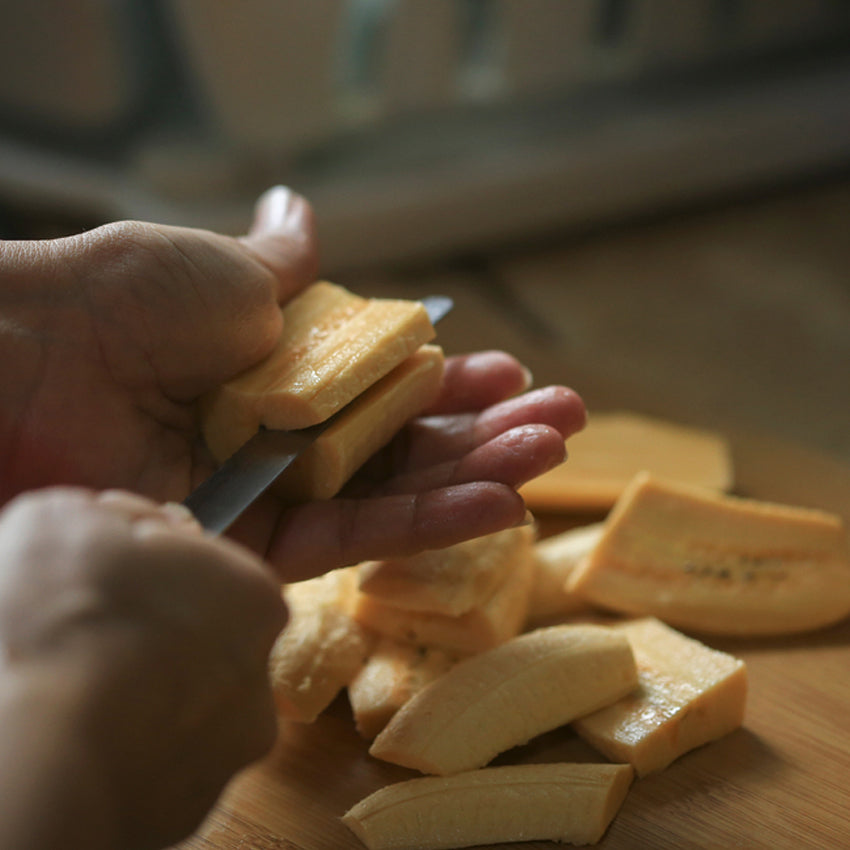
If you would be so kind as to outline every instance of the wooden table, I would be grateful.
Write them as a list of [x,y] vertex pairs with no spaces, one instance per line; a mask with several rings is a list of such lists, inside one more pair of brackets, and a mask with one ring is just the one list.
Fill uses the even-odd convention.
[[[711,640],[710,644],[746,659],[751,687],[745,726],[727,737],[686,755],[662,773],[636,780],[620,812],[598,847],[608,850],[647,848],[780,850],[784,848],[829,850],[850,847],[850,620],[836,627],[804,636],[766,640]],[[180,846],[186,850],[354,850],[362,846],[338,819],[352,804],[383,785],[417,775],[412,771],[374,760],[354,728],[344,695],[313,725],[283,724],[277,747],[268,759],[239,776],[197,836]],[[799,494],[797,501],[831,506],[850,519],[850,473],[820,455],[774,442],[761,444],[743,438],[735,444],[742,492],[771,499],[778,492],[784,500]],[[559,729],[510,754],[511,760],[600,760],[591,749],[566,729]],[[512,846],[541,848],[557,846],[541,841]]]
[[[746,659],[749,668],[750,692],[745,728],[686,756],[662,773],[636,781],[622,809],[599,846],[611,850],[639,848],[784,848],[850,848],[850,620],[837,627],[806,636],[769,640],[714,640],[709,643]],[[238,777],[200,833],[186,844],[184,850],[352,850],[361,846],[338,819],[355,802],[385,784],[414,776],[414,772],[372,759],[353,726],[347,702],[343,696],[313,725],[284,724],[276,750],[267,760]],[[733,443],[739,476],[739,490],[750,495],[830,508],[850,519],[850,472],[819,453],[771,440],[741,437]],[[527,760],[591,760],[598,758],[568,730],[556,730],[511,756]],[[542,517],[543,524],[553,530],[568,517]],[[556,846],[534,841],[520,847]]]
[[[833,510],[850,521],[850,468],[847,464],[850,415],[850,315],[843,269],[850,267],[845,212],[850,194],[846,185],[822,194],[702,216],[689,223],[669,222],[551,250],[414,272],[369,274],[341,281],[366,294],[414,297],[437,291],[454,296],[457,310],[440,326],[440,340],[449,352],[492,347],[513,351],[531,366],[539,383],[564,382],[579,388],[591,409],[625,407],[717,429],[731,437],[740,494]],[[720,848],[827,850],[850,847],[850,621],[822,632],[786,639],[709,641],[747,660],[751,682],[746,725],[726,738],[684,756],[664,772],[635,782],[621,811],[598,847],[606,850]],[[416,775],[411,771],[373,760],[355,730],[344,695],[313,726],[285,725],[271,756],[236,779],[199,833],[180,847],[186,850],[339,850],[361,846],[338,819],[351,805],[380,786]],[[568,729],[560,729],[511,754],[516,760],[597,759]],[[576,518],[542,517],[550,531]],[[513,846],[542,848],[556,845],[536,842]],[[734,285],[735,268],[748,286]]]

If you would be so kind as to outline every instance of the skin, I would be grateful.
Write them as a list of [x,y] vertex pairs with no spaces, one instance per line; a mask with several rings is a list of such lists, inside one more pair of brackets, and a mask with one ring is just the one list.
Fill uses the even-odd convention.
[[123,492],[95,493],[78,489],[53,489],[16,498],[0,514],[0,639],[4,650],[0,683],[0,846],[12,848],[154,848],[173,843],[193,831],[232,773],[262,755],[274,742],[275,724],[267,673],[267,655],[287,616],[275,580],[260,559],[232,542],[203,535],[191,516]]
[[[0,419],[0,503],[20,492],[51,484],[122,488],[162,501],[179,501],[214,468],[199,436],[197,398],[266,356],[281,333],[279,307],[317,277],[316,233],[311,209],[305,200],[279,186],[262,197],[251,232],[241,239],[190,229],[123,221],[59,241],[0,243]],[[261,501],[232,530],[230,535],[266,557],[284,579],[301,578],[356,561],[443,546],[521,522],[526,512],[515,488],[564,459],[564,439],[585,424],[581,398],[565,387],[548,387],[518,396],[529,384],[523,365],[503,352],[481,352],[449,359],[442,394],[428,414],[410,425],[350,488],[347,497],[283,510],[271,499]]]
[[250,233],[239,239],[190,229],[123,221],[63,240],[0,243],[0,501],[0,729],[0,847],[102,850],[163,847],[193,831],[234,773],[266,752],[274,739],[275,719],[265,670],[270,646],[286,621],[278,585],[358,561],[440,547],[523,522],[527,512],[515,488],[564,459],[564,439],[584,426],[584,408],[577,395],[563,386],[527,391],[530,379],[522,365],[503,352],[480,352],[448,359],[441,397],[364,468],[338,499],[284,508],[271,497],[259,500],[222,540],[206,536],[178,504],[214,467],[199,435],[197,401],[202,395],[265,357],[282,331],[279,307],[316,278],[316,235],[310,206],[281,186],[262,197]]

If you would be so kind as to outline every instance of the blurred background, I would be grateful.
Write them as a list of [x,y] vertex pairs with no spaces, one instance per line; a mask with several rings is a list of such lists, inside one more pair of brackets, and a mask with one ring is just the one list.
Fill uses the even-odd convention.
[[0,31],[0,236],[13,239],[62,235],[120,217],[244,232],[255,197],[271,183],[286,183],[306,195],[317,208],[325,273],[362,290],[406,295],[438,289],[454,294],[461,306],[444,333],[456,347],[509,347],[531,362],[539,382],[555,380],[577,385],[591,405],[631,407],[703,425],[766,431],[850,460],[850,3],[841,0],[244,0],[5,0]]

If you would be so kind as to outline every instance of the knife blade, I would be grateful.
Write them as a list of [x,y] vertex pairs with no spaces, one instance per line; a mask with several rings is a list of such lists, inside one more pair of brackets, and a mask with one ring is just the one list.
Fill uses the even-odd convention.
[[[184,504],[207,531],[216,534],[223,533],[325,430],[341,417],[347,408],[343,408],[326,420],[313,426],[293,431],[285,431],[262,428],[242,446],[184,500]],[[453,300],[446,296],[430,296],[422,299],[432,325],[443,318],[453,307]]]

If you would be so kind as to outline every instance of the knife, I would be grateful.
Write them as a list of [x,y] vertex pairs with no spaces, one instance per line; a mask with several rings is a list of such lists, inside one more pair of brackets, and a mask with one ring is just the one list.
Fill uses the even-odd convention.
[[[343,407],[328,419],[311,427],[289,431],[262,428],[242,446],[183,501],[206,530],[215,534],[223,533],[323,432],[342,416],[347,407]],[[453,300],[446,296],[432,296],[422,299],[432,325],[443,318],[453,307]]]

